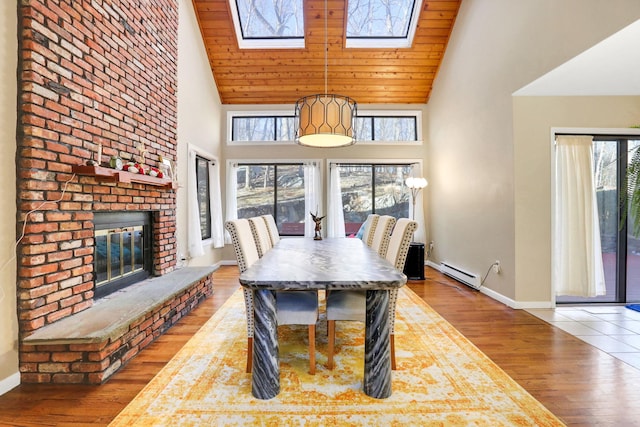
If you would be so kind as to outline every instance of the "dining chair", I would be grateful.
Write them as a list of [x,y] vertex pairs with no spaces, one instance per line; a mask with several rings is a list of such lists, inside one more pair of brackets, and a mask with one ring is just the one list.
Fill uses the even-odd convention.
[[376,214],[369,214],[365,223],[365,227],[362,239],[367,246],[371,247],[373,243],[373,238],[379,219],[380,215]]
[[[278,325],[304,324],[309,326],[309,343],[310,373],[315,374],[315,328],[318,316],[318,298],[317,291],[276,291],[276,317]],[[225,225],[231,236],[240,273],[244,272],[260,258],[257,245],[248,219],[228,220]],[[247,325],[247,349],[246,372],[252,372],[253,358],[254,316],[253,291],[243,287]]]
[[280,241],[280,237],[278,228],[274,218],[270,213],[266,215],[262,215],[262,217],[266,223],[269,231],[269,235],[271,239],[272,246],[274,246]]
[[[328,333],[328,369],[332,370],[334,366],[335,340],[335,324],[336,320],[356,321],[365,322],[366,318],[366,291],[358,290],[332,290],[326,296],[326,310]],[[389,239],[388,249],[385,257],[398,271],[403,271],[409,247],[414,233],[417,228],[417,222],[402,217],[397,222]],[[389,293],[389,309],[388,318],[390,330],[391,363],[392,370],[396,370],[395,347],[395,317],[398,289],[391,289]]]
[[258,254],[260,258],[265,254],[273,247],[268,227],[266,223],[262,217],[253,217],[248,219],[251,229],[255,244],[257,248]]
[[378,252],[381,257],[385,257],[386,255],[388,245],[391,232],[397,220],[393,217],[388,215],[381,215],[378,219],[376,227],[374,231],[371,247]]

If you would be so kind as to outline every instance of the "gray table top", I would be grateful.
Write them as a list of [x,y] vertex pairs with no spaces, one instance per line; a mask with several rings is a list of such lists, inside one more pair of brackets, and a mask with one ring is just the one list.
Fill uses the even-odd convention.
[[405,275],[357,238],[328,238],[317,241],[310,238],[284,238],[248,269],[240,275],[239,281],[245,287],[255,289],[293,290],[316,289],[390,289],[402,287],[407,279]]

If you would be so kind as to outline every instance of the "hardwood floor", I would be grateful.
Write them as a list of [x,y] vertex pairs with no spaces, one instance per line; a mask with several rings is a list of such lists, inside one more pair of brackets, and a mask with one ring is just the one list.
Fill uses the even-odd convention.
[[[583,426],[597,425],[626,426],[640,425],[640,371],[521,310],[513,310],[486,296],[449,279],[433,269],[426,268],[426,281],[409,281],[408,286],[413,290],[528,391],[568,425]],[[47,385],[22,385],[0,397],[0,426],[58,426],[107,425],[135,396],[227,299],[238,287],[236,266],[225,266],[214,273],[214,295],[193,311],[141,353],[107,382],[101,386]]]

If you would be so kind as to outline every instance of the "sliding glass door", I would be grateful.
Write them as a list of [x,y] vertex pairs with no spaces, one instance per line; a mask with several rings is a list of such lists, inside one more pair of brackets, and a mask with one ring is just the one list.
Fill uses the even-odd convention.
[[640,302],[640,238],[633,236],[631,227],[627,227],[627,223],[631,221],[629,215],[622,215],[620,197],[626,175],[627,167],[632,156],[640,147],[640,140],[624,138],[614,138],[594,137],[594,177],[597,196],[601,238],[602,254],[607,291],[605,295],[589,298],[566,296],[560,296],[555,300],[559,303],[613,303]]

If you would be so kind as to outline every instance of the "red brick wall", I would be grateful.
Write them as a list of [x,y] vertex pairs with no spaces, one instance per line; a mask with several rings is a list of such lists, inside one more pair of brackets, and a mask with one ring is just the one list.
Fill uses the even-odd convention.
[[25,217],[24,237],[18,247],[18,311],[21,336],[93,305],[93,211],[141,210],[154,212],[156,236],[154,240],[154,275],[162,275],[173,270],[176,262],[175,217],[175,190],[143,184],[110,183],[100,182],[90,176],[74,176],[71,166],[83,164],[102,146],[104,161],[117,152],[125,161],[139,157],[137,145],[142,142],[147,149],[146,164],[156,166],[159,156],[176,160],[177,102],[177,36],[178,14],[177,0],[31,0],[18,2],[19,66],[19,114],[17,152],[17,183],[18,237],[22,234]]

